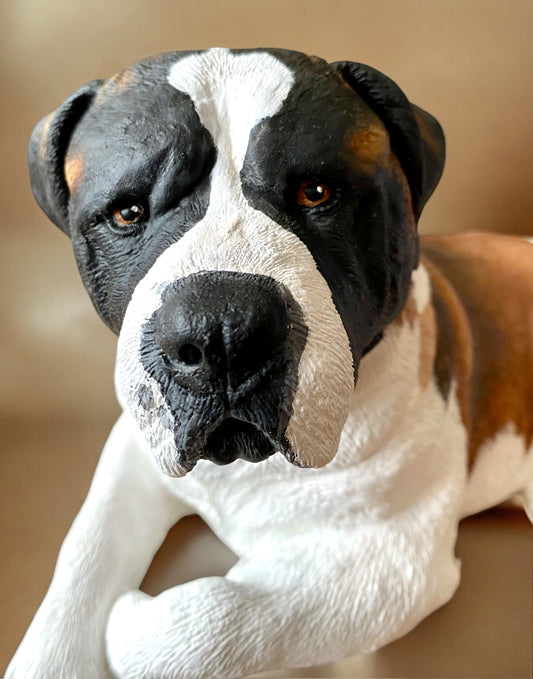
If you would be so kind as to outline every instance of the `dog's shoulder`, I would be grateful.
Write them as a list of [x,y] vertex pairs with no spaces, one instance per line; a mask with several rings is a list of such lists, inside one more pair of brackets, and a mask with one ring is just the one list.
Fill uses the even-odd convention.
[[432,303],[437,323],[437,343],[434,367],[436,381],[444,398],[448,399],[451,385],[455,384],[462,419],[469,433],[469,459],[472,466],[481,445],[511,424],[529,447],[533,438],[533,294],[533,246],[524,239],[500,235],[475,233],[452,236],[435,236],[422,238],[422,263],[429,273]]

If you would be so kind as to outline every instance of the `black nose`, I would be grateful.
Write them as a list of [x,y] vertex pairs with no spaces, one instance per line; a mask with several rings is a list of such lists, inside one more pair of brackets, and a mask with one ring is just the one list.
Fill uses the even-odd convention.
[[233,272],[212,271],[192,274],[167,287],[155,319],[155,338],[165,363],[173,378],[190,388],[203,390],[224,385],[235,388],[252,376],[259,375],[267,371],[272,361],[279,360],[285,349],[289,333],[287,306],[282,286],[269,276]]

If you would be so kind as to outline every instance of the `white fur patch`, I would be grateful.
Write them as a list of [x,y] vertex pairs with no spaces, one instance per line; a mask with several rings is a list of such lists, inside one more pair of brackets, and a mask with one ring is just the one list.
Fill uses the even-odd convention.
[[425,308],[430,301],[431,291],[431,286],[428,272],[423,265],[419,265],[419,267],[412,273],[413,293],[417,311],[420,314]]
[[177,62],[171,69],[168,80],[175,88],[188,94],[193,101],[202,124],[209,130],[219,151],[230,152],[235,167],[240,170],[246,153],[250,131],[259,120],[273,116],[280,108],[293,85],[293,75],[287,67],[268,53],[248,53],[234,56],[226,48],[216,48],[205,52],[191,55]]
[[468,479],[462,510],[462,517],[478,512],[503,501],[531,486],[533,479],[533,448],[526,452],[524,437],[517,433],[515,425],[510,423],[506,428],[502,430],[491,440],[486,442],[479,450],[475,465]]
[[[199,271],[216,270],[253,273],[270,276],[287,287],[302,310],[309,331],[306,345],[300,360],[297,388],[287,432],[297,464],[304,466],[323,466],[334,457],[348,412],[353,385],[352,358],[348,338],[326,282],[320,274],[308,249],[299,238],[250,206],[243,195],[239,176],[251,128],[259,119],[272,115],[280,108],[292,85],[293,78],[286,66],[267,53],[231,54],[228,50],[216,49],[180,60],[170,70],[169,81],[191,97],[202,123],[211,132],[217,147],[217,161],[213,170],[209,208],[203,219],[163,253],[137,287],[127,310],[119,340],[116,375],[117,393],[122,406],[133,414],[150,443],[163,470],[173,475],[185,473],[175,461],[176,453],[172,432],[160,423],[167,407],[159,387],[146,373],[140,359],[140,338],[142,326],[160,305],[164,289],[179,278]],[[138,384],[145,384],[152,392],[155,406],[147,411],[138,405]]]

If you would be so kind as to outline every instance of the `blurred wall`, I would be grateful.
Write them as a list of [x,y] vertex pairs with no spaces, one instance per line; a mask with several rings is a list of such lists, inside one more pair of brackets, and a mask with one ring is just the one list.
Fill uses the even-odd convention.
[[479,229],[531,234],[533,205],[532,133],[533,1],[524,0],[272,0],[263,3],[253,0],[98,0],[6,0],[0,5],[3,39],[0,47],[2,87],[2,180],[0,184],[2,219],[0,310],[0,411],[2,420],[56,416],[110,421],[116,414],[112,384],[114,338],[95,315],[77,277],[67,238],[51,225],[35,205],[28,186],[25,149],[32,126],[82,83],[97,77],[107,77],[137,58],[162,51],[217,46],[243,47],[281,46],[316,54],[330,60],[351,59],[366,62],[387,73],[403,87],[410,99],[435,115],[444,126],[448,141],[448,159],[444,177],[420,224],[422,232],[448,232]]

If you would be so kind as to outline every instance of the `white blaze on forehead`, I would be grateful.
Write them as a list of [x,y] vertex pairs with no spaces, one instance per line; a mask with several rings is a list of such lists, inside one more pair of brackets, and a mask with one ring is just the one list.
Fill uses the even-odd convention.
[[218,48],[186,57],[172,66],[168,81],[179,90],[188,94],[192,99],[201,122],[211,133],[218,149],[231,140],[231,154],[236,168],[241,169],[247,147],[250,130],[259,120],[272,116],[278,111],[293,85],[293,75],[287,67],[270,54],[257,52],[234,55],[227,49]]
[[[217,159],[212,174],[209,206],[204,218],[161,255],[135,290],[125,316],[119,340],[116,376],[117,393],[123,406],[131,411],[150,442],[162,468],[169,473],[177,475],[183,472],[176,463],[172,431],[161,423],[171,418],[160,387],[144,370],[140,356],[143,326],[160,306],[164,289],[179,278],[201,271],[232,271],[270,276],[287,288],[302,309],[308,330],[307,341],[298,366],[298,384],[293,402],[293,412],[287,431],[297,462],[306,466],[322,466],[334,457],[348,412],[353,386],[353,366],[348,338],[326,282],[319,272],[310,251],[297,236],[249,205],[243,194],[239,174],[245,154],[251,128],[258,120],[276,114],[294,82],[290,71],[271,55],[264,53],[237,55],[219,49],[181,59],[171,68],[169,81],[189,95],[203,123],[213,136],[217,149]],[[139,405],[138,385],[148,386],[153,398],[152,408]]]

